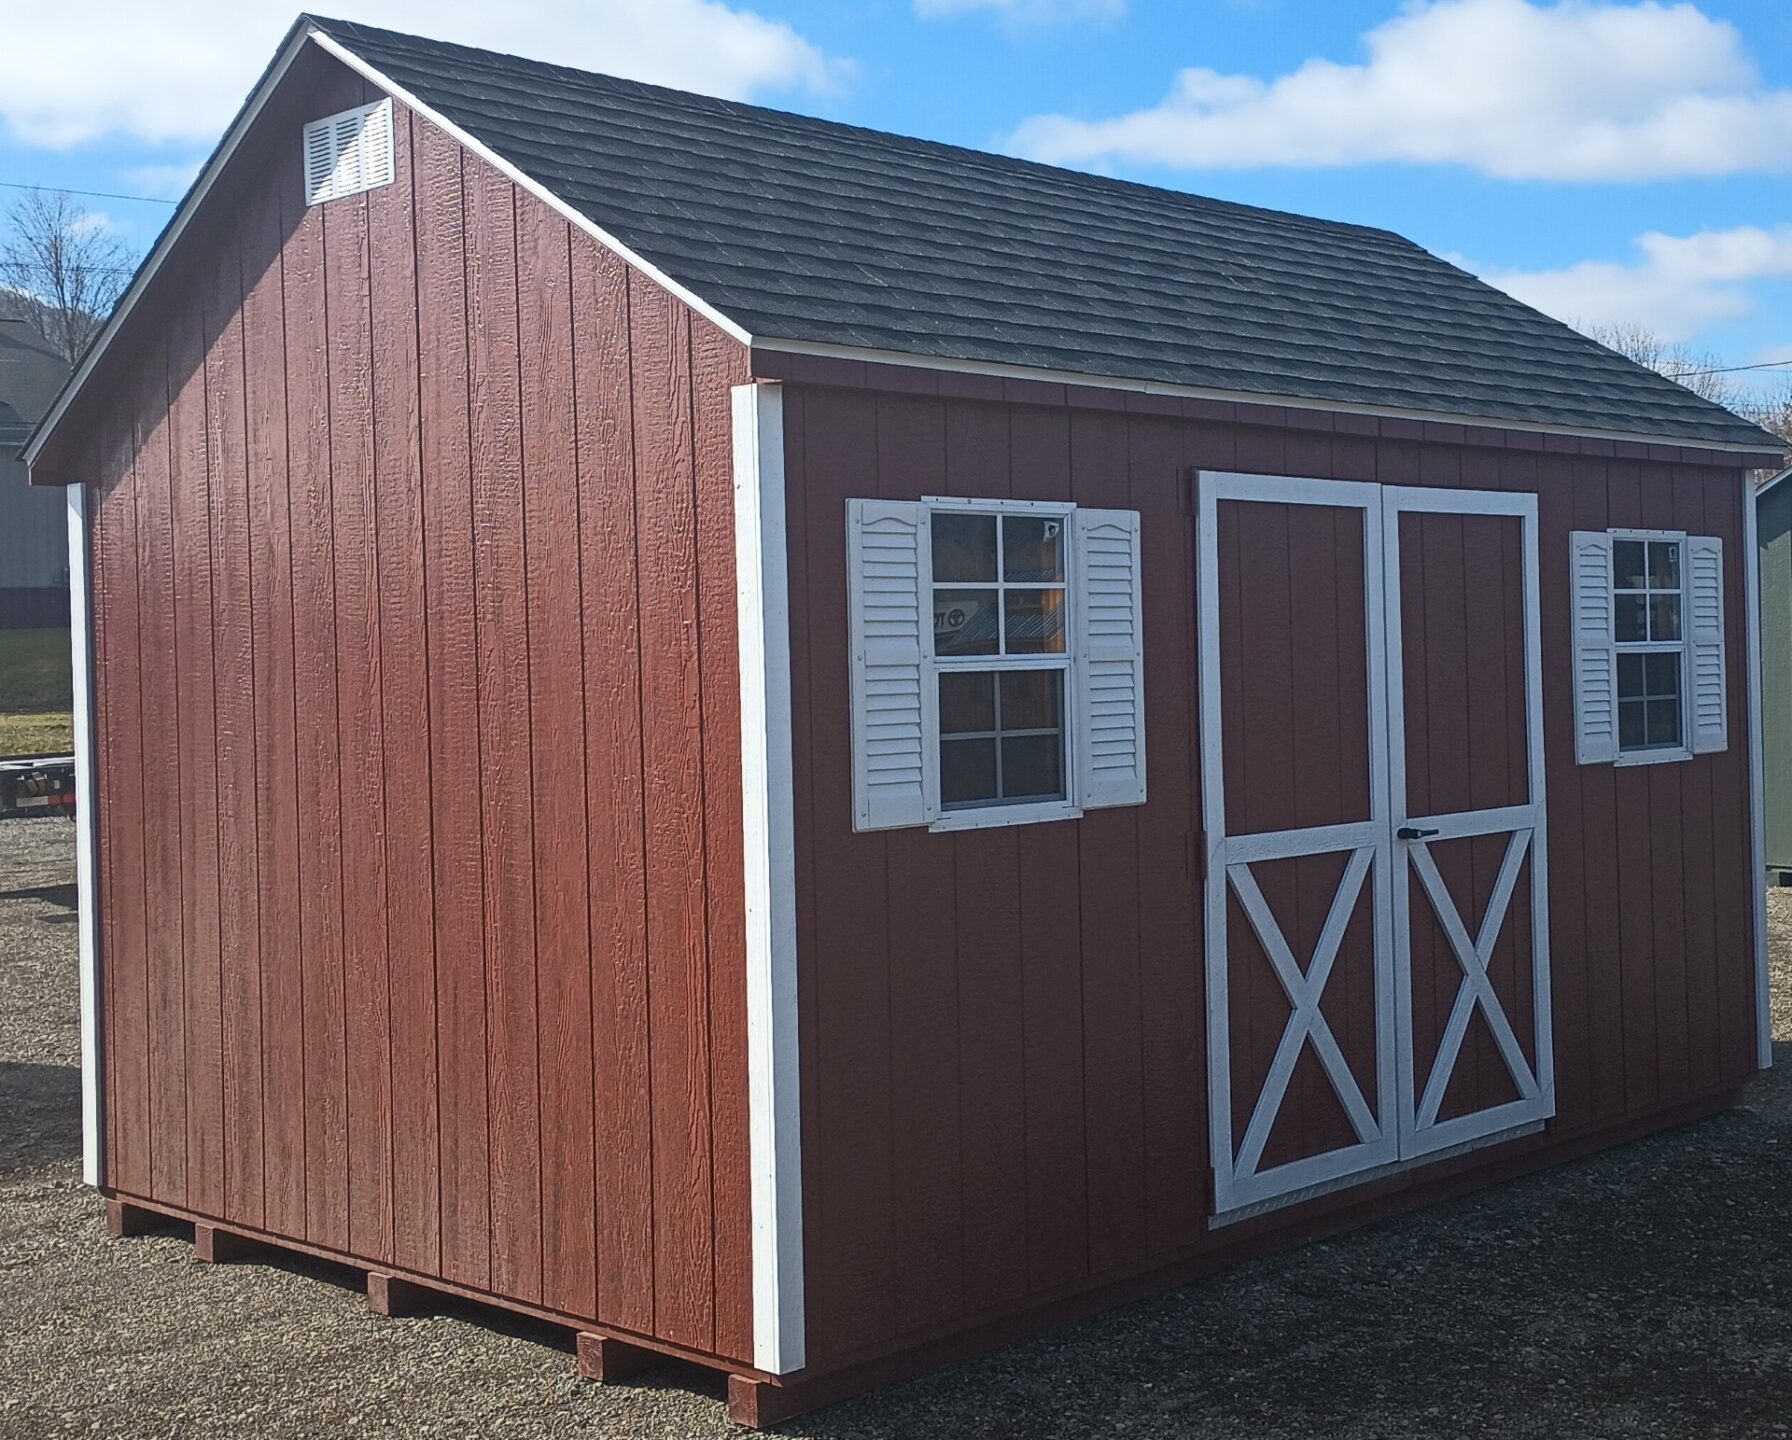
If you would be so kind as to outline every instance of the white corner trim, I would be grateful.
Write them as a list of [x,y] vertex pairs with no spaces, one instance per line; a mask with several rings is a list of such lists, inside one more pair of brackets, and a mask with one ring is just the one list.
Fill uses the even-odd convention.
[[1071,384],[1123,392],[1252,404],[1328,414],[1345,414],[1665,446],[1727,454],[1760,454],[1770,447],[1706,442],[1690,439],[1450,412],[1433,412],[1397,407],[1154,381],[1126,377],[1056,370],[1013,364],[812,341],[759,337],[750,343],[761,352],[800,355],[1056,384]]
[[1758,1058],[1760,1068],[1767,1069],[1774,1063],[1766,916],[1766,876],[1765,801],[1761,634],[1757,494],[1749,492],[1744,478],[1742,563],[1744,567],[1749,747],[1752,913],[1757,1002]]
[[785,505],[782,387],[774,383],[749,383],[733,387],[733,439],[744,835],[754,1339],[754,1364],[773,1375],[802,1369],[806,1351],[799,1075],[790,622]]
[[76,793],[75,835],[76,848],[80,1032],[82,1094],[83,1180],[95,1188],[103,1183],[105,1166],[100,987],[100,939],[97,926],[97,891],[96,808],[91,639],[91,583],[88,546],[87,491],[85,478],[67,487],[73,728]]
[[323,31],[312,28],[307,35],[321,48],[419,114],[523,188],[723,330],[741,344],[752,345],[752,337],[746,329],[668,275],[533,178]]

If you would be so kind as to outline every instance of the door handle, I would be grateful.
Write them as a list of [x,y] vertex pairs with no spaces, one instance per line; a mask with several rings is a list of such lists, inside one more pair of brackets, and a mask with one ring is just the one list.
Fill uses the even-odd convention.
[[1439,828],[1422,828],[1408,825],[1398,828],[1396,832],[1397,838],[1409,841],[1421,840],[1440,834]]

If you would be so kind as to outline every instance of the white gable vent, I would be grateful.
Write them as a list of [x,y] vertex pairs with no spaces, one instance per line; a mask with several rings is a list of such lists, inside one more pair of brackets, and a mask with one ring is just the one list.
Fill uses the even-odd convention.
[[391,183],[394,177],[392,111],[390,98],[308,122],[303,129],[306,204],[310,205],[342,197]]

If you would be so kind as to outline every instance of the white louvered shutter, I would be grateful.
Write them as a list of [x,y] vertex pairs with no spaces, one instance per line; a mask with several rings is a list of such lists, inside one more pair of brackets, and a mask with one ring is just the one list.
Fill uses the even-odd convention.
[[1723,751],[1728,747],[1725,671],[1723,597],[1724,581],[1722,543],[1719,537],[1689,536],[1686,541],[1686,594],[1689,684],[1690,748],[1696,753]]
[[390,183],[394,177],[392,104],[390,98],[312,121],[303,126],[303,141],[306,203],[310,205],[342,197]]
[[1573,532],[1570,538],[1572,598],[1574,708],[1577,764],[1608,763],[1617,758],[1618,749],[1612,541],[1605,532]]
[[1084,808],[1140,804],[1146,799],[1146,767],[1139,514],[1133,511],[1077,510],[1074,543],[1077,703],[1077,801]]
[[923,825],[938,817],[937,698],[933,685],[930,533],[927,508],[922,504],[858,500],[848,502],[849,618],[854,799],[854,829],[862,831]]

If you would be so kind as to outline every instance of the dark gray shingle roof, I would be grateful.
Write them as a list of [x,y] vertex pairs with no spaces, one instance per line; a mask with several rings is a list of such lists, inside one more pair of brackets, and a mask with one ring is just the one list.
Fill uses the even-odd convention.
[[329,20],[311,22],[759,339],[814,342],[1257,394],[1765,448],[1776,443],[1755,426],[1630,362],[1390,232],[1247,207]]

